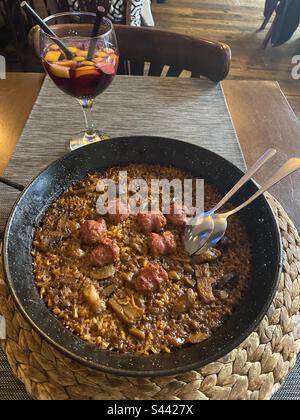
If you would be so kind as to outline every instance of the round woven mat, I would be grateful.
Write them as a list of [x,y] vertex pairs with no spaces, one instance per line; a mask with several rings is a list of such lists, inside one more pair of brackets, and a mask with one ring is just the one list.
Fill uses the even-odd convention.
[[41,338],[18,313],[1,277],[3,273],[0,265],[0,309],[7,322],[7,340],[2,344],[15,375],[24,383],[29,396],[36,399],[153,399],[172,400],[187,399],[194,400],[203,399],[234,400],[241,399],[262,400],[269,399],[276,392],[295,363],[297,354],[300,350],[300,341],[294,337],[295,319],[300,307],[300,240],[296,229],[279,203],[269,195],[267,195],[277,217],[281,231],[284,249],[284,258],[283,271],[278,292],[267,314],[256,331],[252,333],[244,343],[225,357],[198,370],[171,377],[143,379],[120,377],[97,372],[68,359],[45,342]]

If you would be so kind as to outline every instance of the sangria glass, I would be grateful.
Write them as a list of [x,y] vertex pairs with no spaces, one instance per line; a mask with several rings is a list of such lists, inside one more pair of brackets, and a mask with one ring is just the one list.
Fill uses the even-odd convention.
[[[83,110],[86,126],[85,131],[74,136],[70,142],[70,147],[73,151],[79,147],[110,138],[105,134],[96,130],[92,116],[93,100],[111,84],[117,72],[119,60],[117,41],[113,26],[109,19],[103,18],[97,37],[92,37],[93,29],[97,14],[86,12],[68,12],[57,14],[47,17],[44,21],[53,31],[56,36],[50,36],[41,29],[41,57],[45,69],[58,88],[67,94],[77,99]],[[66,57],[65,53],[61,50],[54,40],[60,39],[72,54],[71,57]]]

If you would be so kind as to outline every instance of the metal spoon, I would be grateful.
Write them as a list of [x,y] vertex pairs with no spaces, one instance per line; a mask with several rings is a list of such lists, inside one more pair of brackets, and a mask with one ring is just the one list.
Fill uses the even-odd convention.
[[190,219],[185,231],[184,243],[186,251],[191,255],[195,254],[200,249],[205,245],[214,228],[214,224],[211,215],[224,205],[241,187],[245,185],[262,166],[266,162],[278,152],[274,149],[268,149],[253,165],[237,183],[222,199],[215,207],[208,211],[200,214],[191,219]]
[[255,194],[242,204],[236,208],[232,210],[222,214],[213,214],[209,217],[211,217],[214,228],[206,243],[202,247],[196,254],[200,254],[206,251],[210,248],[213,247],[221,240],[225,233],[227,228],[227,218],[238,212],[247,206],[260,196],[270,188],[286,177],[299,169],[300,169],[300,158],[293,158],[288,161],[266,182]]

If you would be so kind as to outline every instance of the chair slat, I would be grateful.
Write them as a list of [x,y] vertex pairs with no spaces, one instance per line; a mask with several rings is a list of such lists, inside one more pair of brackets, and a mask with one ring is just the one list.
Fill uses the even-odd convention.
[[[192,77],[205,77],[215,82],[221,81],[228,75],[231,59],[231,52],[229,47],[225,44],[198,39],[169,32],[165,32],[151,28],[145,28],[121,25],[114,25],[121,54],[121,60],[119,74],[144,75],[144,70],[148,70],[148,75],[153,76],[160,76],[177,77],[182,75],[186,75],[186,71],[191,72]],[[37,31],[33,36],[31,44],[33,45],[37,55],[39,55],[39,35]],[[126,71],[126,68],[122,62],[125,58],[131,65],[131,72]],[[167,71],[164,70],[168,67]]]
[[149,76],[157,76],[157,77],[161,76],[164,66],[165,65],[161,62],[151,62],[150,67],[148,73]]
[[144,75],[144,62],[137,61],[133,60],[131,60],[130,63],[130,75]]
[[168,71],[166,76],[169,77],[179,77],[181,73],[184,70],[180,67],[174,66],[170,66],[169,70]]

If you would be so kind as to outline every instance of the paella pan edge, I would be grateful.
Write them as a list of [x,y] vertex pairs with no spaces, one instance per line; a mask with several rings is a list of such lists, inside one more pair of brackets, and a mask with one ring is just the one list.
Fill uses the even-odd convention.
[[[72,359],[98,370],[118,375],[147,377],[172,375],[199,368],[222,357],[241,344],[258,325],[267,311],[274,297],[280,277],[282,261],[282,250],[280,234],[276,219],[266,199],[262,196],[240,214],[241,219],[248,221],[246,226],[252,246],[252,278],[243,299],[232,316],[205,342],[165,354],[146,356],[137,356],[104,350],[84,342],[65,328],[50,312],[41,299],[35,286],[32,268],[31,249],[34,229],[53,201],[57,198],[70,186],[89,174],[109,167],[137,163],[159,164],[163,166],[172,166],[192,173],[195,177],[202,178],[213,185],[222,193],[226,193],[242,175],[242,171],[221,157],[205,149],[185,142],[163,138],[139,136],[113,139],[85,147],[69,154],[49,166],[24,190],[14,207],[8,221],[4,238],[3,257],[6,281],[15,303],[24,317],[37,332],[53,346]],[[232,204],[239,203],[257,190],[255,183],[250,181],[236,196]]]

